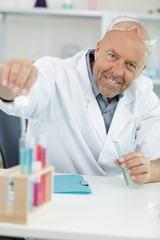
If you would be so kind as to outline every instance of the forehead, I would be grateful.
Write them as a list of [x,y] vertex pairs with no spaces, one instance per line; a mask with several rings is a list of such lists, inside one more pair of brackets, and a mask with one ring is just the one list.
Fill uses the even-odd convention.
[[130,59],[136,61],[145,61],[147,58],[148,54],[144,43],[141,39],[138,34],[137,29],[134,29],[130,31],[122,31],[114,30],[107,33],[102,41],[102,49],[105,51],[109,49],[114,49],[115,52],[121,56],[122,56],[129,60]]

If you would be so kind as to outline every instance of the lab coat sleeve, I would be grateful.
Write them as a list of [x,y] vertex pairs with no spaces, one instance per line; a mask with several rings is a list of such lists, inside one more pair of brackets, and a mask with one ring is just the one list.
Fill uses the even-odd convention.
[[143,152],[151,161],[160,157],[160,144],[159,146],[160,140],[160,101],[153,91],[152,90],[153,87],[151,82],[149,80],[145,93],[146,97],[145,99],[142,95],[143,101],[143,108],[138,126],[137,125],[136,138],[136,151],[138,151]]
[[[55,58],[48,57],[44,57],[36,62],[34,65],[37,67],[38,71],[38,77],[35,84],[33,86],[28,95],[29,104],[28,106],[24,108],[20,107],[15,107],[13,102],[11,103],[7,103],[0,100],[0,108],[8,114],[26,118],[27,119],[41,119],[41,121],[46,121],[47,119],[47,115],[43,113],[46,111],[46,106],[48,106],[48,109],[54,109],[54,105],[55,105],[54,101],[55,83],[57,78],[58,78],[60,83],[63,80],[61,68],[59,64],[57,62]],[[53,115],[53,110],[52,113]],[[46,115],[46,120],[45,118]]]

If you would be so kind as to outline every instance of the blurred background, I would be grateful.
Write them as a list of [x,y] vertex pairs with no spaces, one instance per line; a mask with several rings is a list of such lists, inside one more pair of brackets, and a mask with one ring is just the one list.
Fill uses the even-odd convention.
[[[97,42],[102,38],[109,23],[111,18],[118,15],[128,15],[138,17],[149,25],[157,34],[160,40],[160,0],[133,0],[66,0],[4,0],[0,0],[0,63],[12,58],[28,58],[33,61],[39,58],[47,55],[65,58],[73,55],[80,50],[84,50],[95,47]],[[160,96],[160,42],[157,47],[153,52],[148,62],[148,66],[145,72],[145,74],[152,78],[154,83],[154,89],[157,95]],[[38,6],[45,6],[43,7],[35,7],[35,3]]]

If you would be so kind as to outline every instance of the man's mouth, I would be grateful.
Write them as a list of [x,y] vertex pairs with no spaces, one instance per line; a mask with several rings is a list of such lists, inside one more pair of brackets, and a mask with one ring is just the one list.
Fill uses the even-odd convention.
[[108,81],[114,84],[120,84],[120,82],[112,80],[112,79],[107,78]]
[[113,85],[117,85],[123,83],[120,81],[118,81],[118,78],[116,81],[106,76],[105,75],[106,80]]

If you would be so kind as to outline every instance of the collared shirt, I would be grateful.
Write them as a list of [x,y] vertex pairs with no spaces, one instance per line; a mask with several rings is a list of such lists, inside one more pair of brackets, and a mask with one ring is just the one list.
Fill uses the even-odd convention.
[[91,82],[93,91],[94,94],[99,106],[104,120],[106,131],[107,134],[115,111],[117,104],[119,100],[123,95],[124,94],[120,94],[113,98],[114,99],[110,102],[108,102],[107,98],[101,94],[96,84],[91,70],[90,63],[94,61],[94,49],[89,49],[86,55],[86,61],[89,78]]

